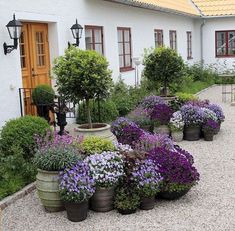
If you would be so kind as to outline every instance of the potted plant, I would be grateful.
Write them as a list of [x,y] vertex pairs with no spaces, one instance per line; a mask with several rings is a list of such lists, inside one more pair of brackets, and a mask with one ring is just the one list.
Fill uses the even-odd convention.
[[153,109],[151,112],[151,118],[154,122],[154,133],[163,134],[169,135],[170,134],[170,130],[169,129],[168,124],[173,113],[172,109],[166,104],[164,103],[162,104],[157,104]]
[[140,198],[138,194],[134,188],[129,185],[124,184],[124,185],[121,186],[117,188],[115,196],[115,200],[114,203],[115,207],[118,211],[120,213],[123,215],[126,215],[135,213],[138,208],[140,204]]
[[145,159],[140,161],[140,160],[136,161],[135,167],[133,168],[132,172],[132,176],[131,178],[136,185],[138,191],[140,195],[141,202],[140,203],[140,208],[144,210],[149,210],[154,208],[156,194],[160,191],[160,184],[162,180],[162,178],[159,172],[158,171],[158,167],[152,160],[148,159]]
[[88,157],[85,160],[88,164],[90,168],[92,176],[95,181],[96,186],[96,190],[94,194],[91,199],[91,208],[95,211],[102,212],[106,212],[112,210],[114,205],[114,191],[117,184],[119,180],[124,174],[123,165],[123,161],[122,156],[117,152],[113,152],[109,151],[107,152],[103,152],[100,154],[95,154]]
[[218,129],[219,125],[218,122],[217,122],[212,119],[207,119],[204,123],[202,127],[202,130],[204,134],[204,140],[207,141],[213,141],[213,138],[215,134]]
[[60,177],[59,179],[60,183],[59,185],[60,191],[59,191],[61,199],[62,199],[67,212],[67,216],[70,221],[77,222],[83,221],[87,218],[88,208],[88,202],[90,197],[94,194],[95,190],[95,182],[91,175],[90,169],[87,163],[83,161],[78,161],[75,165],[65,168],[64,171],[60,172]]
[[184,128],[184,139],[190,141],[195,141],[200,139],[201,131],[201,126],[203,122],[203,112],[201,108],[197,106],[195,106],[188,104],[190,105],[186,105],[182,106],[180,110],[182,115],[183,120],[185,125]]
[[51,86],[47,85],[38,85],[32,92],[32,96],[33,104],[36,105],[37,109],[37,112],[39,116],[45,118],[49,123],[50,121],[49,111],[51,110],[54,103],[55,93]]
[[163,148],[158,148],[152,149],[149,153],[149,158],[158,165],[158,171],[161,175],[163,177],[163,181],[160,193],[158,194],[161,198],[172,200],[177,199],[186,194],[191,188],[193,186],[199,181],[199,174],[194,166],[193,167],[194,161],[192,155],[187,152],[176,146],[174,150],[170,150]]
[[182,115],[180,111],[176,111],[172,116],[170,120],[169,125],[171,133],[172,140],[176,142],[179,142],[183,140],[183,135],[184,123]]
[[[145,55],[144,62],[144,76],[150,81],[156,85],[156,87],[163,87],[161,91],[161,96],[165,97],[169,96],[169,88],[171,88],[171,84],[177,83],[181,80],[183,76],[182,71],[183,71],[185,67],[184,62],[182,58],[177,52],[172,49],[164,47],[160,47],[162,48],[157,48],[150,53]],[[160,86],[157,85],[160,83]]]
[[56,134],[53,135],[49,132],[46,138],[36,137],[36,142],[38,147],[35,155],[33,161],[38,169],[38,173],[36,177],[36,186],[39,197],[46,211],[53,212],[60,211],[64,209],[61,199],[59,195],[59,181],[58,183],[59,172],[65,168],[74,164],[80,159],[80,157],[76,146],[72,146],[74,141],[72,137],[68,135],[60,136]]
[[218,121],[218,127],[216,131],[215,132],[216,135],[220,130],[222,122],[224,122],[225,118],[222,108],[219,105],[215,104],[208,104],[206,107],[215,113],[217,117]]
[[90,110],[90,101],[98,98],[99,99],[107,97],[112,83],[111,72],[108,68],[108,63],[104,56],[99,54],[95,51],[91,50],[81,50],[73,46],[72,46],[66,50],[64,55],[59,57],[55,60],[55,64],[53,70],[57,77],[56,80],[58,91],[63,97],[64,99],[77,104],[83,100],[85,100],[85,105],[86,107],[88,124],[79,125],[77,129],[78,133],[87,136],[93,135],[94,136],[102,136],[109,139],[113,140],[115,138],[110,131],[110,126],[107,124],[98,124],[100,123],[93,124],[92,122]]

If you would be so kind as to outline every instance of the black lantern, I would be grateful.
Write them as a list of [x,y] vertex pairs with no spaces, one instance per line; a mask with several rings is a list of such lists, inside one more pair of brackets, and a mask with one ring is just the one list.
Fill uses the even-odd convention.
[[77,42],[74,44],[72,45],[79,46],[80,40],[80,39],[82,36],[83,27],[79,24],[78,23],[76,18],[76,23],[70,28],[72,32],[72,34],[74,38],[76,41]]
[[4,54],[10,53],[12,50],[17,49],[18,43],[18,39],[20,38],[21,34],[21,30],[22,26],[21,22],[15,19],[15,13],[13,16],[13,20],[10,21],[6,26],[8,30],[10,38],[13,39],[14,43],[13,45],[8,45],[5,43],[3,44],[4,50]]

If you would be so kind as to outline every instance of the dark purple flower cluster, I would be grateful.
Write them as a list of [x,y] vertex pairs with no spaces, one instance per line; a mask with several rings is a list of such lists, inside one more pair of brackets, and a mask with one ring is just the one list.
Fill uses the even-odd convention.
[[214,112],[216,115],[219,121],[222,122],[224,121],[225,117],[222,109],[219,105],[215,104],[210,104],[205,107],[207,108]]
[[150,115],[151,119],[155,121],[161,125],[165,125],[165,124],[169,123],[171,117],[173,113],[173,110],[166,104],[157,104],[157,106],[156,104],[152,110]]
[[217,130],[219,126],[218,122],[217,122],[212,119],[207,119],[204,123],[202,127],[202,130],[205,132],[212,132],[212,133],[216,131]]
[[123,135],[123,129],[125,126],[134,124],[136,123],[134,123],[129,119],[124,117],[120,117],[114,121],[111,125],[111,131],[117,138],[117,139]]
[[174,150],[175,151],[165,149],[163,148],[155,148],[149,152],[149,158],[153,160],[159,167],[159,171],[162,176],[163,176],[164,182],[164,187],[167,188],[172,184],[173,185],[186,185],[191,187],[199,181],[199,174],[196,169],[192,164],[193,160],[189,153],[186,152],[179,148]]
[[143,108],[151,111],[156,105],[160,104],[164,104],[166,102],[159,96],[152,95],[152,96],[145,97],[143,101],[140,104],[141,108],[142,106]]
[[90,169],[88,164],[82,161],[78,161],[74,166],[64,169],[64,171],[60,172],[59,179],[59,184],[60,194],[63,201],[78,202],[86,201],[94,194],[95,190],[95,182],[91,174]]

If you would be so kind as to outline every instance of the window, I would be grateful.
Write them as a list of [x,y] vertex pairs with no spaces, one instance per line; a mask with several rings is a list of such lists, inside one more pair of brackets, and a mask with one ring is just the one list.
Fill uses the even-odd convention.
[[155,46],[156,48],[164,46],[163,45],[163,30],[158,30],[158,29],[154,31],[155,39]]
[[177,35],[176,31],[171,30],[169,33],[170,39],[170,48],[174,50],[177,50]]
[[187,35],[187,59],[192,59],[192,32],[189,32],[188,30]]
[[97,26],[85,26],[85,35],[86,49],[89,50],[94,50],[101,54],[104,54],[103,37],[103,27]]
[[235,31],[217,31],[216,34],[216,57],[220,57],[235,56]]
[[118,41],[119,59],[120,72],[125,71],[132,70],[132,64],[131,41],[131,29],[129,28],[120,28],[120,27],[116,30],[118,30]]

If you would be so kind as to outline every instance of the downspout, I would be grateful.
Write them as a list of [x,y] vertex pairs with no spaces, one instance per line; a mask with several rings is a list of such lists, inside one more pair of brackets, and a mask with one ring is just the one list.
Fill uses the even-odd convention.
[[206,20],[204,19],[203,18],[203,22],[200,27],[200,35],[201,49],[201,57],[200,58],[201,64],[203,67],[204,57],[204,53],[203,44],[204,46],[203,39],[203,27],[205,26]]

